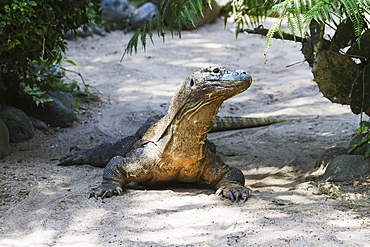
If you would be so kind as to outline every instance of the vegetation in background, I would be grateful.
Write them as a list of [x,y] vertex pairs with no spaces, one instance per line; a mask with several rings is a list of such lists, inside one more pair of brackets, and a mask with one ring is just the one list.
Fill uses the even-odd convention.
[[[370,1],[364,0],[336,0],[332,1],[320,0],[270,0],[266,1],[258,0],[233,0],[228,2],[224,8],[225,24],[228,19],[233,19],[236,24],[238,34],[245,31],[266,35],[266,51],[269,47],[273,38],[289,39],[302,42],[302,51],[306,60],[313,68],[314,79],[317,83],[323,95],[333,102],[350,105],[353,113],[358,114],[364,112],[370,116],[370,32],[369,28],[370,22],[367,18],[370,14]],[[136,53],[139,42],[145,50],[148,35],[152,42],[153,29],[155,25],[158,36],[164,37],[166,33],[165,24],[165,16],[168,11],[174,18],[166,19],[169,30],[172,36],[176,33],[181,37],[181,23],[191,21],[192,15],[201,16],[203,7],[210,4],[211,0],[193,0],[185,1],[163,0],[160,6],[159,13],[136,31],[127,46],[124,55]],[[261,23],[267,16],[277,16],[276,20],[269,29],[264,29]],[[326,27],[335,33],[332,37],[326,32]],[[283,27],[286,23],[290,33],[283,32]],[[251,30],[247,30],[244,26],[259,26]]]
[[82,26],[85,28],[90,24],[100,22],[100,0],[0,0],[0,88],[6,88],[6,96],[13,94],[19,96],[23,94],[25,98],[24,89],[33,96],[40,99],[40,93],[46,87],[55,87],[61,82],[60,75],[53,70],[59,67],[63,59],[62,55],[66,49],[66,44],[63,39],[64,35],[67,31],[74,30]]

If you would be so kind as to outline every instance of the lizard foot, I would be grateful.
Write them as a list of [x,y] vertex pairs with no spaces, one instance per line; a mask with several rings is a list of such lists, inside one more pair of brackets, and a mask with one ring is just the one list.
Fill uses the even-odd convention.
[[59,159],[58,166],[62,166],[79,165],[86,164],[90,163],[90,160],[88,156],[85,152],[81,151],[79,151],[73,154],[67,155]]
[[250,190],[240,184],[236,182],[226,182],[228,183],[223,183],[220,187],[216,192],[215,194],[218,196],[221,195],[229,199],[233,202],[238,201],[246,202],[248,199],[250,195]]
[[102,199],[111,197],[114,195],[121,195],[123,194],[123,190],[121,186],[119,184],[113,183],[103,183],[97,188],[92,188],[88,194],[88,198],[95,197],[93,198],[98,199],[100,196]]

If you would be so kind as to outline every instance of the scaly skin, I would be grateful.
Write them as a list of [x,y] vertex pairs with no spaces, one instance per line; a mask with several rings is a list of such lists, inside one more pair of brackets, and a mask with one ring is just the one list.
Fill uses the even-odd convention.
[[[63,166],[78,165],[89,164],[96,167],[104,168],[111,159],[116,156],[119,155],[124,157],[132,148],[136,141],[140,140],[147,130],[154,124],[160,120],[163,116],[156,115],[147,119],[147,120],[134,135],[123,138],[114,143],[103,143],[98,146],[88,149],[80,150],[65,156],[60,159],[58,165]],[[212,121],[210,132],[216,132],[220,131],[240,129],[258,127],[288,121],[295,121],[305,119],[318,118],[316,117],[283,118],[262,118],[240,117],[215,117]],[[215,146],[211,141],[206,140],[214,153],[215,151]]]
[[[174,181],[206,184],[212,186],[217,190],[216,194],[221,195],[233,201],[247,201],[250,192],[244,185],[245,180],[242,172],[238,169],[229,167],[212,151],[212,147],[206,139],[207,134],[210,130],[212,121],[215,117],[221,104],[226,100],[246,90],[250,86],[252,79],[250,75],[244,71],[235,71],[220,67],[210,67],[195,72],[186,79],[172,100],[167,114],[157,122],[145,125],[128,141],[123,144],[132,143],[120,148],[118,144],[116,148],[121,155],[113,157],[106,166],[103,175],[103,181],[99,187],[90,191],[89,197],[102,198],[123,194],[123,186],[131,182],[136,182],[148,185]],[[84,156],[79,160],[86,162],[93,153],[88,156]]]

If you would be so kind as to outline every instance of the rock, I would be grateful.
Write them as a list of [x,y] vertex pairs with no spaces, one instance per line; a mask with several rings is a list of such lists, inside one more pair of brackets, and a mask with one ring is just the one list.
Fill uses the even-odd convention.
[[2,158],[8,153],[9,149],[9,132],[7,127],[3,120],[0,117],[0,158]]
[[342,147],[335,147],[333,148],[328,149],[324,151],[323,151],[317,160],[315,166],[315,168],[325,169],[334,158],[340,155],[342,155],[346,154],[347,150],[346,148]]
[[47,125],[42,121],[34,121],[32,122],[34,127],[34,128],[40,130],[44,132],[50,132],[50,131]]
[[150,2],[147,2],[134,11],[134,12],[131,19],[131,26],[133,30],[134,30],[140,27],[144,24],[144,22],[150,19],[154,15],[158,13],[158,9],[157,6]]
[[0,117],[6,125],[9,132],[9,141],[13,143],[16,142],[21,142],[31,138],[34,136],[34,129],[30,119],[23,111],[13,107],[5,106],[0,112]]
[[[370,149],[370,144],[367,142],[355,148],[351,153],[351,154],[356,155],[364,155],[367,150]],[[355,135],[351,140],[349,145],[349,149],[351,148],[361,140],[365,135],[361,134],[357,134],[359,135]]]
[[323,176],[324,179],[330,182],[341,182],[349,180],[360,177],[365,175],[370,174],[370,159],[365,159],[363,155],[341,155],[336,157],[331,161],[326,170]]
[[114,29],[122,29],[127,27],[127,20],[132,12],[133,11],[131,6],[128,0],[102,0],[101,4],[102,14],[102,19],[107,22],[106,23],[107,26],[112,27],[112,24],[114,24]]
[[60,92],[60,93],[51,94],[47,96],[54,101],[44,103],[33,109],[30,113],[32,116],[43,121],[53,127],[71,127],[76,118],[75,112],[77,103],[71,94],[69,93]]

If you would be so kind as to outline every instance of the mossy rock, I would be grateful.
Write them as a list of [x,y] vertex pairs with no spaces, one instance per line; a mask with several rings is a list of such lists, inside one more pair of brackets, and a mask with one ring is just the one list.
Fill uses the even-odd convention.
[[350,102],[350,94],[352,86],[357,75],[360,70],[358,66],[352,59],[337,52],[329,50],[324,50],[319,52],[313,65],[312,73],[314,74],[314,79],[318,85],[321,92],[323,93],[324,97],[328,98],[332,103],[347,104],[347,106]]
[[32,116],[43,121],[53,127],[68,127],[72,126],[76,118],[75,110],[76,110],[77,103],[74,98],[70,93],[65,93],[62,92],[53,94],[46,96],[52,99],[52,101],[43,103],[43,104],[33,108],[29,113]]
[[370,159],[365,159],[363,155],[341,155],[336,157],[331,161],[326,170],[323,176],[324,179],[330,182],[343,182],[362,177],[362,176],[370,174]]

